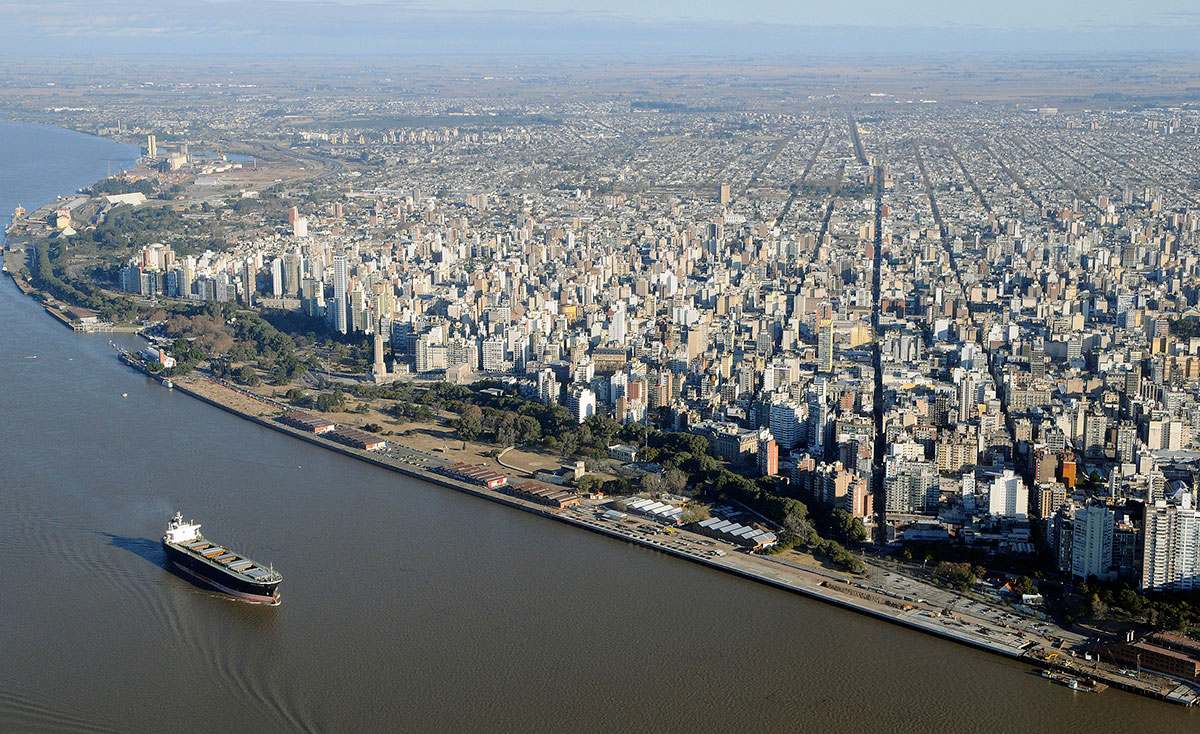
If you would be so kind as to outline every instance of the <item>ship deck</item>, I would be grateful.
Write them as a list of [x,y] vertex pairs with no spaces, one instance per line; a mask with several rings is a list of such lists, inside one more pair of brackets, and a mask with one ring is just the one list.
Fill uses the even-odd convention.
[[260,584],[279,583],[283,579],[279,573],[231,550],[226,547],[200,537],[185,543],[169,543],[174,547],[188,554],[204,560],[231,574],[240,576],[251,582]]

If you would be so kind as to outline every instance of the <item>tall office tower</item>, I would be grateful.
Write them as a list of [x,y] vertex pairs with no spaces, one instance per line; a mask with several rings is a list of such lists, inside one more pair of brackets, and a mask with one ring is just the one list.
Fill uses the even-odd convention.
[[1044,379],[1046,376],[1046,356],[1043,346],[1039,345],[1031,348],[1029,359],[1031,376],[1036,379]]
[[553,370],[549,368],[543,368],[537,374],[537,389],[538,399],[542,402],[549,405],[558,403],[560,389]]
[[905,514],[912,513],[936,513],[939,495],[938,471],[932,463],[897,454],[886,457],[884,483],[886,502],[886,511]]
[[184,258],[181,268],[179,284],[179,290],[181,297],[188,298],[192,296],[196,265],[194,256],[189,256]]
[[687,329],[687,341],[686,346],[688,359],[693,360],[697,358],[705,352],[708,347],[707,325],[703,323],[697,323]]
[[147,157],[153,158],[157,157],[157,146],[156,135],[152,134],[147,134],[146,142]]
[[300,292],[303,268],[303,260],[299,251],[294,251],[283,255],[283,286],[286,293],[292,296],[298,296]]
[[1134,451],[1136,435],[1136,426],[1130,421],[1122,421],[1117,425],[1116,440],[1116,461],[1124,463],[1132,463],[1134,459]]
[[966,422],[975,415],[978,403],[978,376],[972,372],[966,372],[962,377],[958,386],[958,422]]
[[1180,505],[1170,505],[1163,499],[1145,508],[1141,589],[1186,591],[1200,589],[1200,514],[1194,507],[1191,496],[1186,493],[1180,496]]
[[728,182],[721,182],[718,191],[718,202],[723,206],[728,204],[731,200],[730,187]]
[[1012,470],[1006,469],[1003,473],[994,477],[990,487],[988,502],[988,512],[993,515],[1011,517],[1022,517],[1028,515],[1028,490],[1022,478],[1015,474]]
[[1109,420],[1098,403],[1087,413],[1084,435],[1084,452],[1087,457],[1099,457],[1105,455],[1105,445]]
[[288,210],[288,223],[289,227],[294,227],[299,219],[298,207],[294,206],[290,206]]
[[825,373],[830,373],[833,371],[834,359],[834,350],[833,327],[832,320],[826,319],[819,324],[818,339],[818,370]]
[[831,426],[829,405],[828,384],[823,378],[818,377],[808,388],[807,397],[809,426],[808,431],[808,446],[810,454],[819,459],[823,459],[828,443],[828,434]]
[[1082,447],[1085,433],[1087,418],[1087,403],[1085,399],[1081,399],[1076,401],[1071,417],[1070,428],[1070,436],[1072,444],[1078,448]]
[[768,423],[770,431],[777,441],[780,447],[786,450],[792,449],[801,439],[804,433],[803,408],[790,400],[783,399],[771,401],[768,411]]
[[1072,564],[1072,575],[1086,579],[1093,576],[1104,581],[1111,577],[1113,553],[1114,511],[1103,505],[1090,505],[1081,508],[1076,512],[1073,524],[1071,552]]
[[626,308],[624,300],[617,302],[614,307],[613,315],[610,322],[609,331],[609,336],[611,341],[619,343],[624,343],[626,336]]
[[366,306],[367,302],[366,295],[361,281],[354,283],[354,288],[350,291],[347,312],[348,328],[352,331],[372,332],[372,323]]
[[334,271],[333,279],[334,293],[334,327],[340,333],[345,334],[348,330],[348,310],[349,266],[345,253],[337,253],[334,257],[333,267]]
[[777,475],[779,471],[779,446],[769,431],[761,431],[758,441],[757,454],[759,474],[766,477],[772,477]]
[[272,296],[278,298],[282,296],[284,292],[284,274],[283,259],[278,257],[271,261],[271,280]]
[[248,259],[243,262],[242,272],[243,298],[244,305],[253,307],[257,288],[256,283],[256,273],[253,260]]
[[573,414],[577,423],[583,424],[587,419],[596,414],[597,402],[595,393],[588,386],[578,383],[574,383],[568,386],[566,397],[566,406]]

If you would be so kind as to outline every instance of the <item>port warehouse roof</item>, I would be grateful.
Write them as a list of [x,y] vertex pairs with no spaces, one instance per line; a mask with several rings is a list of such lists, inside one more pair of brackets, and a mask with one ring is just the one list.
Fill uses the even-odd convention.
[[331,439],[352,447],[367,450],[377,450],[386,446],[385,440],[364,431],[347,427],[339,427],[325,434]]
[[345,426],[339,427],[331,421],[312,414],[300,411],[289,411],[279,418],[280,422],[299,429],[318,434],[322,434],[331,439],[343,444],[356,448],[367,450],[377,450],[387,445],[385,440],[361,430]]
[[[777,542],[777,538],[773,533],[713,516],[693,525],[695,529],[704,534],[751,548],[762,548],[771,546]],[[667,523],[677,524],[682,520],[683,508],[649,499],[642,498],[630,501],[625,505],[629,511]]]
[[490,488],[497,488],[507,484],[507,477],[485,466],[462,463],[456,463],[435,469],[435,471],[460,480],[481,485]]
[[696,523],[695,528],[701,533],[724,540],[752,547],[767,547],[776,543],[778,538],[773,533],[717,517],[711,517]]
[[678,524],[682,516],[683,510],[679,507],[645,498],[630,501],[625,505],[629,511],[667,523]]
[[560,487],[530,480],[514,485],[507,485],[500,488],[500,492],[522,499],[554,507],[563,508],[579,504],[580,498],[575,493],[564,490]]
[[283,423],[290,426],[316,433],[323,433],[334,430],[336,427],[335,423],[327,419],[302,411],[290,411],[283,414],[279,419]]

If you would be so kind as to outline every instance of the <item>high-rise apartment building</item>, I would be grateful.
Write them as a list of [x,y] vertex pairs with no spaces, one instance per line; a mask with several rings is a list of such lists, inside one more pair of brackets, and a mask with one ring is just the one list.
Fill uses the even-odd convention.
[[1115,513],[1106,506],[1097,504],[1079,508],[1076,512],[1072,528],[1073,537],[1071,547],[1072,575],[1084,579],[1095,577],[1102,580],[1110,578],[1113,564],[1113,536]]
[[345,253],[339,253],[334,256],[333,262],[334,312],[334,328],[340,333],[344,334],[348,332],[348,315],[349,265]]
[[989,514],[1008,517],[1022,517],[1028,515],[1028,490],[1023,479],[1012,471],[1007,469],[993,478],[989,488],[988,507]]
[[1145,509],[1141,588],[1145,590],[1164,590],[1187,591],[1200,589],[1200,514],[1194,507],[1190,495],[1182,494],[1178,505],[1172,505],[1161,499]]
[[760,475],[768,477],[776,476],[779,471],[779,446],[769,431],[763,431],[759,437],[757,451],[758,466]]
[[596,414],[597,402],[595,393],[588,387],[580,383],[573,383],[568,387],[565,405],[572,413],[578,423],[583,423],[590,417]]
[[829,373],[833,371],[834,359],[834,337],[832,320],[826,319],[821,322],[818,331],[818,370],[825,373]]

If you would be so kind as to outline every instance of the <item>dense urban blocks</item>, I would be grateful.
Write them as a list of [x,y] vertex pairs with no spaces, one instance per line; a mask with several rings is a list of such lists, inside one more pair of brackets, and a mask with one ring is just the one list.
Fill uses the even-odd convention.
[[[271,399],[282,423],[369,451],[404,443],[401,424],[450,450],[498,459],[517,446],[539,463],[511,470],[555,483],[511,482],[497,467],[454,458],[439,472],[558,509],[590,509],[594,495],[616,494],[627,511],[787,561],[801,554],[868,577],[888,562],[959,594],[982,590],[1065,622],[1118,623],[1196,635],[1195,593],[1200,590],[1200,178],[1200,114],[1191,106],[972,105],[880,93],[795,104],[748,94],[741,103],[700,108],[677,102],[625,101],[581,92],[575,100],[501,107],[496,100],[412,96],[367,103],[353,96],[317,102],[212,98],[207,128],[128,102],[106,111],[119,125],[83,110],[64,111],[76,124],[139,140],[146,153],[137,167],[69,200],[14,217],[13,240],[29,250],[19,281],[43,293],[57,314],[90,330],[132,321],[146,327],[166,374],[201,370]],[[1112,649],[1145,649],[1143,665],[1180,675],[1196,651],[1155,638]],[[731,502],[747,516],[681,518]]]

